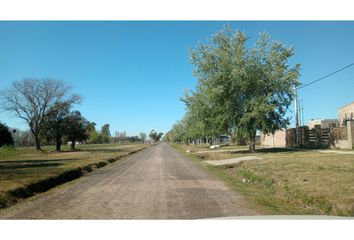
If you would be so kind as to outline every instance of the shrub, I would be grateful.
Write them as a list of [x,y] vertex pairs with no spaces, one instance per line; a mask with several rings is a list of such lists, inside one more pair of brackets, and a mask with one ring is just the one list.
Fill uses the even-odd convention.
[[13,139],[8,127],[4,124],[0,122],[0,147],[2,147],[4,145],[9,145],[13,146]]

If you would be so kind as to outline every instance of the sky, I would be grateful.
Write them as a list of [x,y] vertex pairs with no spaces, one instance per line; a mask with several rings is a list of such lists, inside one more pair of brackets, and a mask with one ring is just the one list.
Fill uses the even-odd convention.
[[[294,46],[295,54],[289,61],[290,65],[301,63],[299,82],[308,83],[354,62],[354,22],[349,22],[253,21],[117,21],[110,22],[100,21],[88,21],[76,22],[64,21],[12,22],[0,21],[0,90],[8,88],[13,80],[21,80],[25,78],[46,78],[61,79],[73,86],[73,92],[81,95],[84,101],[74,109],[79,110],[85,118],[96,123],[99,130],[104,123],[110,124],[111,133],[124,130],[129,135],[137,135],[141,132],[149,133],[152,129],[167,133],[176,121],[182,118],[185,111],[183,103],[179,100],[185,89],[193,89],[198,81],[192,74],[193,67],[189,61],[189,49],[195,48],[198,43],[203,43],[226,24],[231,25],[234,30],[239,29],[249,37],[248,43],[251,47],[257,39],[260,32],[267,32],[277,41],[283,42],[287,46]],[[309,119],[337,118],[337,108],[354,101],[354,66],[324,80],[299,90],[299,100],[303,100],[305,124]],[[12,113],[0,111],[0,121],[11,127],[26,129],[26,124]],[[290,126],[294,126],[293,110],[291,108],[287,115],[292,118]]]

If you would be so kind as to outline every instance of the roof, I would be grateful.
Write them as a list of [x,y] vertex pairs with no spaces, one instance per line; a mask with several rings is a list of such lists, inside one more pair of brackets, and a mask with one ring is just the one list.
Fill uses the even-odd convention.
[[311,122],[319,122],[317,121],[326,122],[334,122],[339,120],[337,119],[312,119],[308,121]]
[[339,110],[347,107],[351,105],[354,105],[354,101],[350,103],[343,106],[337,109]]

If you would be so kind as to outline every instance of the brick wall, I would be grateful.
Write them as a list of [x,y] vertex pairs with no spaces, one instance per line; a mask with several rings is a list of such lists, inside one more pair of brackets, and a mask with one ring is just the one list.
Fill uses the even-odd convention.
[[337,128],[332,128],[331,131],[331,135],[334,141],[335,140],[347,140],[348,138],[347,128],[345,127],[335,127]]
[[274,135],[270,134],[265,134],[261,133],[260,140],[262,146],[267,147],[286,147],[286,130],[277,130]]

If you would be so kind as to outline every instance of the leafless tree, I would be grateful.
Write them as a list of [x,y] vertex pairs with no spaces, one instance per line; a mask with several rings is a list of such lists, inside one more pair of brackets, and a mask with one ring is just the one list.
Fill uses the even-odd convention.
[[30,130],[12,129],[11,130],[12,136],[14,140],[14,145],[17,146],[32,146],[35,144],[32,132]]
[[37,149],[41,151],[40,142],[40,132],[46,116],[57,110],[55,106],[63,106],[63,104],[55,104],[59,102],[65,104],[71,105],[80,101],[80,96],[70,93],[72,87],[61,80],[56,80],[46,78],[48,79],[25,79],[21,81],[13,81],[11,87],[5,90],[0,92],[0,108],[6,111],[14,112],[16,116],[26,121],[34,137]]
[[142,132],[138,135],[140,135],[140,138],[143,143],[145,142],[146,138],[146,133]]

